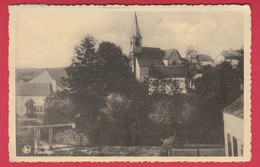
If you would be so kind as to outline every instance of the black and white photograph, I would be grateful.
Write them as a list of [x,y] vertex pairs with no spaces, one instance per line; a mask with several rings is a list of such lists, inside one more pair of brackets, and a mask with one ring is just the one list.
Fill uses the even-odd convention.
[[251,35],[250,8],[245,5],[207,5],[123,6],[118,5],[102,6],[15,5],[9,7],[10,18],[9,25],[9,69],[10,73],[9,114],[9,148],[11,161],[159,161],[249,161],[251,156],[250,109],[250,43]]

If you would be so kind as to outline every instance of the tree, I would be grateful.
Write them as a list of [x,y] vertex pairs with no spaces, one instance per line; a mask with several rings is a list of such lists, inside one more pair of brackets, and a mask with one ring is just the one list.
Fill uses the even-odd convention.
[[[207,140],[218,139],[222,141],[223,139],[222,135],[223,129],[223,125],[222,112],[223,108],[230,104],[240,97],[243,93],[243,90],[241,88],[241,84],[243,84],[243,69],[242,65],[243,61],[242,54],[241,55],[239,63],[237,67],[232,66],[229,62],[224,62],[220,64],[215,67],[207,66],[202,69],[202,78],[197,79],[195,82],[197,100],[198,108],[200,112],[200,118],[204,121],[197,120],[202,127],[206,127],[202,133],[206,133],[200,136],[204,136],[207,134],[212,137],[207,138]],[[213,133],[210,135],[208,134]]]
[[200,64],[199,57],[198,59],[199,53],[192,47],[194,46],[189,46],[186,51],[186,56],[188,60],[187,64],[186,62],[188,68],[187,73],[187,77],[186,75],[187,80],[186,81],[187,85],[191,82],[194,76],[195,75],[197,74],[201,67],[200,68]]
[[74,118],[74,114],[75,106],[66,95],[68,95],[64,92],[57,92],[52,96],[47,98],[45,104],[46,108],[45,109],[45,113],[43,119],[44,123],[47,124],[54,124],[71,123],[75,121]]
[[110,93],[106,98],[105,106],[101,110],[101,112],[105,114],[104,115],[106,119],[106,123],[102,125],[106,125],[105,126],[110,128],[106,129],[106,140],[107,138],[106,144],[113,145],[129,145],[130,141],[130,131],[129,131],[131,112],[131,100],[126,97],[119,94],[114,93]]
[[147,100],[144,96],[140,97],[127,97],[123,95],[116,93],[112,93],[107,96],[104,108],[101,109],[102,113],[104,113],[105,118],[105,122],[101,128],[106,127],[106,139],[108,139],[106,142],[113,145],[134,145],[147,144],[147,133],[149,133],[148,128],[149,124],[148,113],[149,110]]
[[186,56],[188,60],[189,60],[191,64],[195,64],[199,63],[198,56],[199,55],[197,51],[196,51],[192,45],[188,47],[186,51]]
[[65,78],[63,79],[68,88],[69,96],[71,100],[76,106],[74,116],[75,114],[76,124],[79,130],[92,136],[94,142],[99,135],[98,131],[103,127],[105,122],[104,115],[100,109],[104,107],[106,98],[110,93],[114,92],[127,95],[127,96],[131,97],[137,89],[134,89],[138,86],[129,68],[129,60],[122,52],[121,48],[110,42],[101,42],[97,47],[97,42],[92,36],[87,36],[82,40],[80,44],[75,47],[76,56],[72,58],[72,63],[66,70],[67,74]]
[[129,86],[128,82],[133,80],[132,74],[129,69],[129,61],[127,57],[123,54],[121,48],[110,42],[104,42],[100,43],[98,49],[95,51],[96,41],[93,37],[88,36],[83,39],[79,45],[75,47],[75,51],[76,55],[73,59],[72,64],[66,69],[67,75],[64,80],[68,87],[71,92],[80,95],[94,95],[107,96],[111,92],[122,92],[129,91],[126,86]]
[[176,132],[176,145],[180,145],[186,140],[183,135],[185,128],[189,123],[189,122],[196,110],[196,106],[194,106],[193,101],[193,97],[191,96],[184,96],[180,95],[168,96],[162,95],[158,96],[154,98],[153,108],[152,112],[149,115],[149,117],[158,129],[158,133],[157,135],[162,139],[164,139],[174,135]]

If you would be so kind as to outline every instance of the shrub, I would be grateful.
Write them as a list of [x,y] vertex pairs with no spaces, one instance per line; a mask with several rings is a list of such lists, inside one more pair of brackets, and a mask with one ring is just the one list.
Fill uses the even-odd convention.
[[61,144],[70,145],[79,146],[86,145],[88,144],[88,140],[86,136],[82,134],[77,132],[73,129],[68,129],[66,130],[62,130],[58,132],[54,135],[54,143]]

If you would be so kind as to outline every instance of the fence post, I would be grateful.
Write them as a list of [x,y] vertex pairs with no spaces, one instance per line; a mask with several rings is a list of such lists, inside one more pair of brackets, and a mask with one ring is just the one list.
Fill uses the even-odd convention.
[[200,152],[198,147],[197,150],[197,156],[200,156]]
[[50,149],[52,147],[53,143],[53,128],[51,126],[49,129],[49,143]]
[[34,154],[37,154],[38,150],[38,146],[40,138],[40,129],[39,128],[35,128],[33,129],[34,133]]
[[167,151],[168,156],[171,156],[171,147],[169,147],[168,146]]

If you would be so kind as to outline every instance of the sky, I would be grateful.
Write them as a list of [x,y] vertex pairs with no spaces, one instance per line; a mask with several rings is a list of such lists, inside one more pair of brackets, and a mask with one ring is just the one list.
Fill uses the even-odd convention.
[[11,10],[11,16],[14,20],[14,25],[9,28],[14,29],[14,34],[9,36],[14,44],[15,53],[16,68],[41,68],[64,67],[70,65],[72,57],[75,56],[74,49],[86,35],[91,35],[100,42],[105,41],[110,41],[121,47],[124,53],[128,55],[130,47],[130,38],[133,30],[134,16],[134,12],[136,11],[138,19],[140,31],[143,38],[143,46],[150,47],[158,47],[162,49],[176,48],[184,58],[185,56],[185,50],[191,45],[200,53],[210,55],[214,60],[222,50],[233,49],[238,49],[243,46],[244,38],[244,20],[243,13],[238,11],[211,9],[204,8],[201,10],[197,8],[190,8],[172,7],[165,10],[158,10],[158,8],[145,9],[141,8],[109,8],[101,7],[94,10],[93,8],[84,6],[68,7],[56,6],[26,6],[20,7],[16,6],[15,10]]

